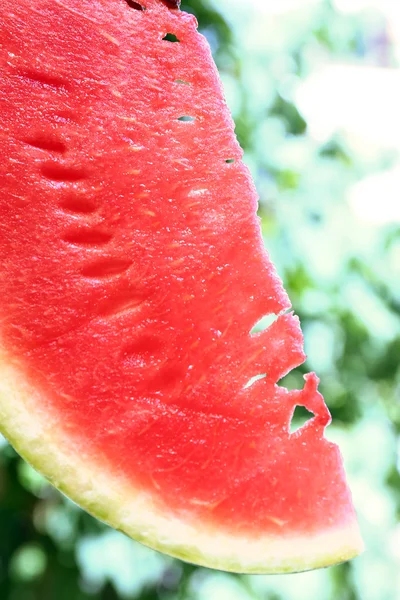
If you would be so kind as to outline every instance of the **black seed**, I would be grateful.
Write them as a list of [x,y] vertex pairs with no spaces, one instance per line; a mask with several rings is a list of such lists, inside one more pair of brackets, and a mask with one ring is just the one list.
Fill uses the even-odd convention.
[[146,10],[144,6],[143,6],[139,3],[133,0],[125,0],[125,1],[130,8],[134,8],[133,9],[142,11]]
[[163,0],[166,5],[172,8],[179,8],[181,3],[181,0]]

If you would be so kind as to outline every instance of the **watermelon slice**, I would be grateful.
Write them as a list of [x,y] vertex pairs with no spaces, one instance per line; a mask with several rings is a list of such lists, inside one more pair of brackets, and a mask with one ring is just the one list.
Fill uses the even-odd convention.
[[[362,544],[339,450],[323,436],[330,419],[314,374],[307,375],[304,390],[288,391],[276,382],[305,359],[299,321],[290,311],[290,302],[264,249],[256,216],[257,196],[237,142],[208,44],[197,32],[195,18],[178,10],[178,2],[113,0],[2,0],[1,33],[0,128],[1,132],[0,271],[0,419],[2,431],[23,457],[62,491],[99,518],[149,546],[189,561],[215,568],[253,573],[290,572],[331,565],[359,554]],[[305,406],[315,416],[299,430],[291,435],[290,422],[296,405]],[[265,315],[277,316],[268,329],[253,334],[253,326]]]

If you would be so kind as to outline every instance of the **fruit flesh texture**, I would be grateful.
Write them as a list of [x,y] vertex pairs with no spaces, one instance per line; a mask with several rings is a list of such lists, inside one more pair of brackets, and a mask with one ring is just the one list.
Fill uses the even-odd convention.
[[[146,0],[144,12],[131,8],[122,0],[41,0],[35,4],[5,0],[2,17],[1,45],[7,56],[1,87],[1,154],[3,161],[0,232],[2,263],[0,312],[3,348],[33,386],[43,391],[41,413],[54,413],[77,446],[88,445],[105,465],[136,486],[148,490],[159,507],[195,523],[210,523],[232,533],[284,535],[318,532],[353,523],[355,516],[338,449],[322,436],[330,418],[313,374],[308,377],[304,390],[289,392],[275,384],[282,376],[305,360],[298,320],[288,310],[290,303],[263,248],[255,212],[257,197],[241,155],[207,45],[197,33],[194,17],[169,9],[157,0]],[[289,425],[295,405],[305,405],[316,416],[296,434],[290,435]],[[251,335],[252,327],[266,314],[281,315],[265,332]],[[249,379],[261,373],[267,376],[247,387]],[[174,33],[180,42],[162,40],[167,33]]]

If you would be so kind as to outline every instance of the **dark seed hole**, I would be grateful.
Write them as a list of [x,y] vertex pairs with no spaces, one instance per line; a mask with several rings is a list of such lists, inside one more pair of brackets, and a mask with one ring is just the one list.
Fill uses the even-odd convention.
[[123,356],[132,355],[154,355],[158,353],[162,350],[163,345],[160,339],[157,337],[149,335],[143,335],[123,349]]
[[104,300],[99,308],[99,314],[102,316],[107,318],[112,317],[117,317],[127,313],[131,313],[140,310],[146,302],[146,297],[142,295],[136,295],[131,289],[126,291],[120,292],[113,297]]
[[88,214],[95,212],[97,209],[96,205],[91,201],[83,197],[81,198],[77,196],[71,196],[66,198],[61,202],[60,207],[65,210],[75,213]]
[[195,120],[195,117],[186,115],[185,115],[178,118],[178,121],[187,122],[191,122]]
[[137,2],[133,0],[125,0],[125,1],[130,8],[137,10],[142,11],[146,10],[146,8]]
[[166,388],[170,388],[178,385],[182,383],[187,372],[178,366],[168,365],[164,366],[153,380],[153,384],[156,389],[162,390]]
[[112,239],[113,235],[110,233],[105,231],[93,229],[81,229],[66,234],[63,239],[67,242],[72,244],[79,245],[85,245],[89,246],[94,245],[100,245],[108,243]]
[[87,178],[88,176],[87,172],[83,169],[78,167],[66,167],[61,165],[53,164],[42,165],[41,171],[42,175],[46,177],[51,180],[59,182],[74,182],[82,180]]
[[302,428],[314,415],[304,407],[299,405],[295,407],[295,408],[290,424],[290,435],[296,432]]
[[98,279],[115,276],[126,271],[131,265],[132,261],[126,259],[109,257],[109,258],[102,259],[86,266],[81,270],[83,276],[91,278],[98,278]]
[[52,151],[64,154],[67,150],[67,146],[61,141],[51,137],[44,134],[42,135],[35,136],[25,139],[25,143],[42,150],[48,151]]
[[80,119],[77,113],[71,110],[65,109],[49,114],[50,118],[56,122],[61,124],[74,123],[78,123]]
[[180,42],[180,41],[175,34],[171,33],[167,33],[162,39],[165,41],[171,42],[173,43]]
[[39,72],[30,70],[22,73],[21,74],[24,78],[33,82],[42,84],[57,88],[63,87],[67,87],[67,84],[64,79],[55,75],[51,75],[43,72]]

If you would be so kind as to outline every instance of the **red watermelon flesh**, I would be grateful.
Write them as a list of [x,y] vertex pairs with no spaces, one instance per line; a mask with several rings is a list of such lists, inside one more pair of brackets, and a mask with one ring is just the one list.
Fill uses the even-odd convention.
[[[241,154],[207,43],[196,31],[196,19],[158,0],[46,0],[3,0],[0,21],[1,78],[0,315],[1,346],[0,421],[2,429],[21,454],[65,492],[94,514],[153,547],[208,566],[254,572],[292,571],[335,563],[356,555],[362,546],[338,448],[322,436],[331,418],[311,373],[302,391],[288,391],[276,382],[305,359],[299,321],[289,310],[290,302],[262,244],[256,211],[257,195]],[[290,422],[296,405],[306,406],[315,416],[297,432],[290,435]],[[264,315],[278,315],[265,332],[250,333]]]

